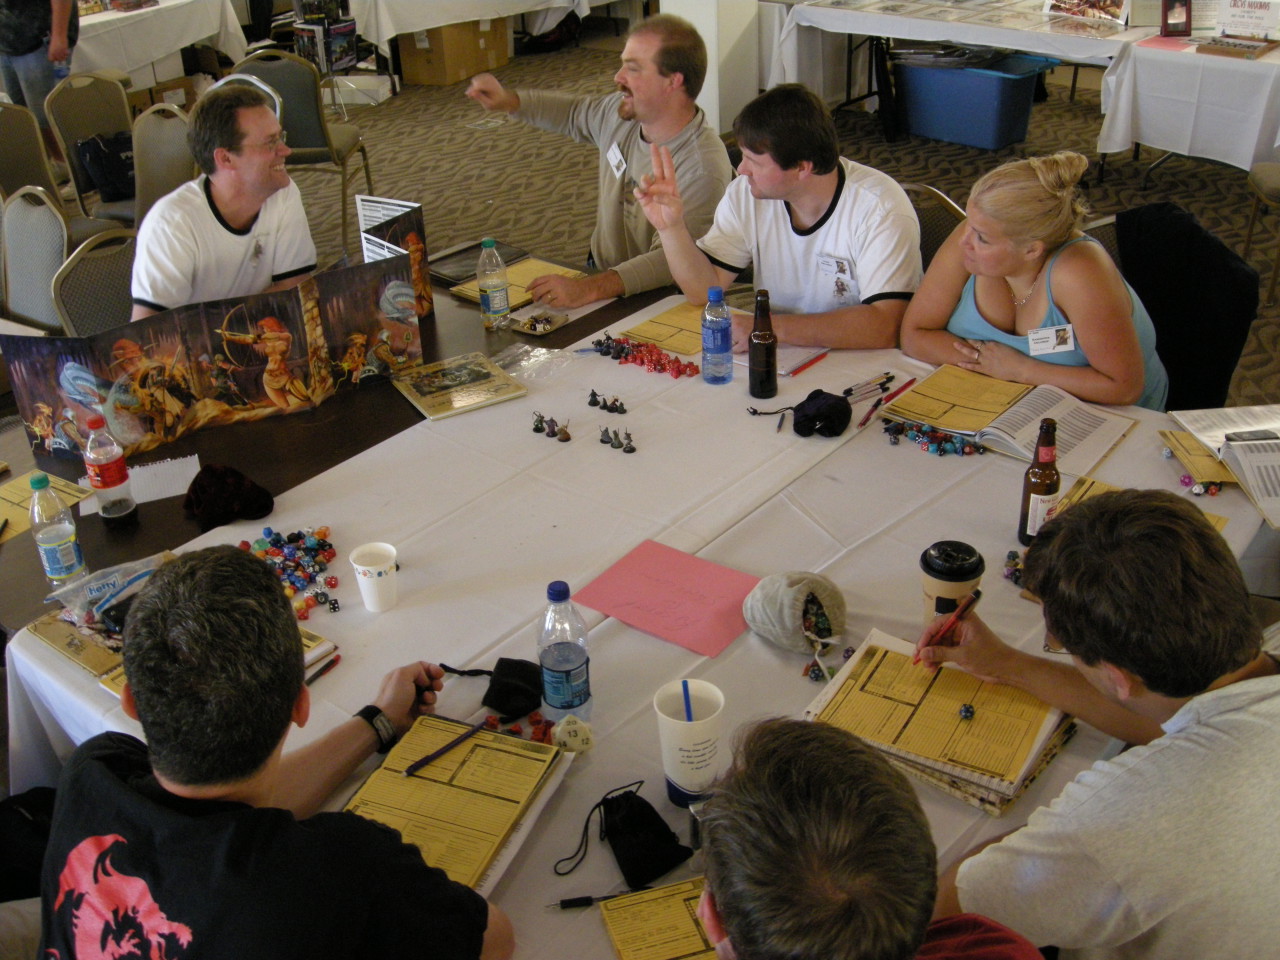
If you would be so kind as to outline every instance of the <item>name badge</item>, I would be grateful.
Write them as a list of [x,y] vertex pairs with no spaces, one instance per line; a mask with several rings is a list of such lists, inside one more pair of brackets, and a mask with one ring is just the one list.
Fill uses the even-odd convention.
[[610,147],[606,154],[607,160],[617,178],[622,179],[626,170],[626,162],[620,149],[615,141]]
[[1068,324],[1043,328],[1038,328],[1029,332],[1027,336],[1030,355],[1035,356],[1054,353],[1071,351],[1075,349],[1073,325]]
[[852,266],[850,260],[832,255],[820,255],[818,261],[822,275],[847,278],[852,278]]

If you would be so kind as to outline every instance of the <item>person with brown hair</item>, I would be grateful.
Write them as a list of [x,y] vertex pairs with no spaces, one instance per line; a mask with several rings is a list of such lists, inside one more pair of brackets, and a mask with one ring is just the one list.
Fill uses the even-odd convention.
[[[884,173],[840,156],[837,132],[828,108],[816,95],[798,83],[773,86],[749,103],[733,122],[742,157],[738,173],[717,208],[712,228],[700,235],[689,230],[683,215],[689,183],[660,144],[652,144],[654,175],[642,180],[635,198],[658,233],[674,279],[691,303],[703,303],[708,286],[727,286],[749,267],[754,267],[754,287],[770,291],[773,326],[779,340],[802,346],[849,348],[885,348],[897,346],[900,322],[921,274],[919,227],[915,212],[903,189]],[[745,351],[751,316],[736,316],[733,323],[734,349]]]
[[632,191],[651,170],[650,144],[661,144],[669,151],[689,194],[684,214],[688,229],[699,237],[710,226],[715,208],[733,174],[726,148],[695,102],[707,72],[707,50],[693,25],[675,15],[661,14],[645,18],[628,33],[620,67],[614,78],[618,91],[600,98],[529,89],[508,90],[490,73],[474,76],[465,94],[488,110],[504,112],[525,123],[595,145],[599,150],[597,218],[591,239],[588,266],[601,271],[582,278],[547,275],[533,279],[527,288],[534,299],[561,310],[616,296],[631,295],[673,282],[656,233],[638,208]]
[[700,816],[707,881],[697,912],[719,960],[979,960],[1039,960],[1039,951],[1021,936],[981,916],[963,916],[930,923],[936,882],[934,846],[927,821],[910,783],[875,750],[852,734],[828,724],[778,718],[759,723],[742,734],[731,770],[717,783]]
[[248,85],[234,84],[210,89],[198,101],[189,120],[188,143],[203,175],[180,186],[156,202],[139,226],[132,281],[133,321],[178,306],[292,288],[308,277],[316,267],[316,253],[299,190],[286,171],[285,162],[291,152],[280,124],[264,92]]
[[146,742],[125,733],[107,732],[86,740],[68,758],[59,783],[42,878],[42,958],[162,957],[271,958],[431,957],[435,960],[508,960],[514,952],[514,934],[505,912],[432,865],[396,831],[349,812],[320,812],[328,797],[376,751],[385,752],[421,716],[433,713],[444,673],[436,663],[412,662],[385,674],[371,704],[302,747],[284,750],[289,729],[306,725],[312,711],[298,622],[272,568],[249,552],[225,544],[188,552],[158,568],[133,602],[124,629],[122,711],[140,723]]
[[976,614],[960,620],[950,644],[935,644],[936,627],[926,630],[917,648],[927,666],[950,662],[976,676],[1017,686],[1111,735],[1137,745],[1080,773],[1051,804],[1033,812],[1026,826],[964,857],[941,876],[934,917],[975,910],[1011,926],[1039,946],[1056,945],[1064,958],[1175,960],[1192,957],[1262,957],[1274,955],[1280,924],[1270,893],[1280,844],[1268,827],[1280,788],[1280,666],[1256,621],[1242,574],[1225,541],[1193,503],[1166,490],[1126,490],[1105,493],[1073,505],[1044,525],[1027,553],[1023,584],[1042,601],[1046,651],[1058,657],[1016,651],[1000,641]]
[[938,250],[903,320],[901,346],[907,354],[934,364],[948,363],[1003,379],[1032,384],[1053,384],[1086,401],[1111,404],[1137,404],[1162,410],[1169,381],[1155,349],[1155,333],[1150,317],[1105,250],[1081,231],[1086,209],[1076,187],[1089,162],[1078,153],[1062,152],[1050,156],[1011,161],[987,173],[975,183],[967,205],[967,217]]

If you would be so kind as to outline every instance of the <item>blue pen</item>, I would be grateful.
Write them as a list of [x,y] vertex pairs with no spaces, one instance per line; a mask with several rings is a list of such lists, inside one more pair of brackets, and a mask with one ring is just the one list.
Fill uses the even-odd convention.
[[682,686],[684,703],[685,707],[686,719],[689,723],[693,721],[693,715],[689,688],[689,684],[687,680],[682,680]]

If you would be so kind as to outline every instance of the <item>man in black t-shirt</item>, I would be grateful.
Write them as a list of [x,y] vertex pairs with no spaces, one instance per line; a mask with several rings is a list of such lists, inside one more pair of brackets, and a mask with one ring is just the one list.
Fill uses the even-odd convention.
[[214,547],[184,555],[158,570],[134,603],[125,628],[123,710],[141,722],[148,743],[118,732],[95,736],[75,751],[62,776],[44,868],[42,958],[65,960],[126,956],[245,958],[412,957],[506,960],[515,947],[506,915],[423,860],[395,831],[348,813],[315,813],[322,801],[376,749],[386,749],[420,715],[432,712],[443,674],[436,664],[414,663],[387,674],[372,705],[304,748],[282,753],[289,724],[305,724],[310,706],[297,623],[274,575],[261,560],[234,547]]

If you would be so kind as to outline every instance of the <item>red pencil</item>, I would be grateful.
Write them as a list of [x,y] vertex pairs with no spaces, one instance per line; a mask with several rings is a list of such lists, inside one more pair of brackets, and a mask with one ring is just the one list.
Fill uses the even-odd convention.
[[824,351],[819,354],[802,363],[795,368],[787,372],[787,376],[795,376],[813,366],[828,355],[828,351]]
[[[934,641],[931,645],[940,645],[947,639],[958,623],[976,604],[980,600],[982,593],[980,589],[975,589],[972,593],[963,599],[938,632],[934,634]],[[913,664],[920,663],[919,650],[913,657]]]

